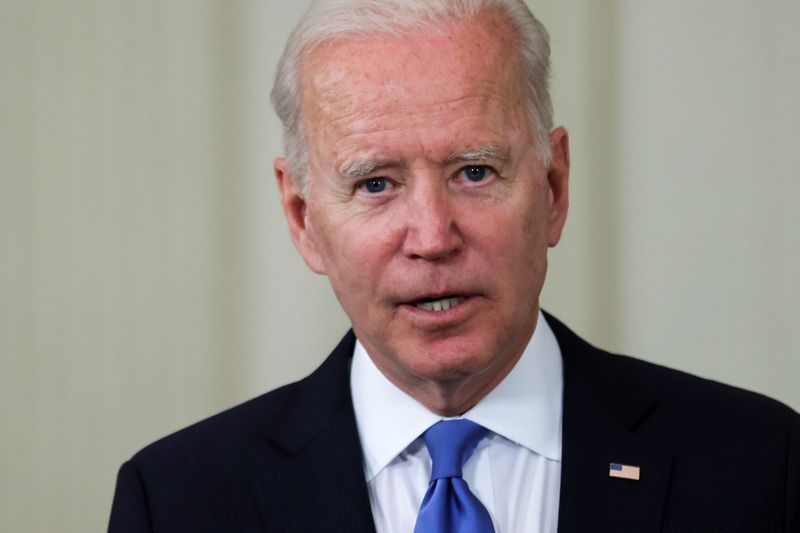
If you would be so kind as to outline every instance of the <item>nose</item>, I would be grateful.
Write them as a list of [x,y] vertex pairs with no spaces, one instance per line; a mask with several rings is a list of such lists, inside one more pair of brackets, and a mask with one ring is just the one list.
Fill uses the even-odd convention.
[[464,243],[463,236],[457,223],[454,202],[445,186],[437,180],[431,180],[426,183],[417,185],[408,197],[407,222],[407,230],[403,246],[404,255],[413,259],[440,260],[454,256],[460,251]]

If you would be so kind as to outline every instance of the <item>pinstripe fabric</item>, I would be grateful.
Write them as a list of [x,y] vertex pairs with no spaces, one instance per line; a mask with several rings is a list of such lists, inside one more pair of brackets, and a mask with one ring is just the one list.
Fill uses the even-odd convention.
[[[765,397],[622,356],[612,355],[588,345],[551,316],[547,316],[564,356],[564,418],[559,533],[800,533],[800,417],[789,408]],[[349,388],[349,366],[355,340],[350,332],[321,367],[306,379],[267,394],[179,432],[142,450],[120,469],[109,529],[112,533],[167,532],[210,532],[365,533],[374,531]],[[641,467],[640,481],[608,478],[611,461]]]
[[[564,405],[564,435],[559,533],[626,532],[696,533],[800,533],[797,518],[800,501],[798,463],[800,443],[796,437],[800,417],[786,406],[762,396],[627,357],[608,354],[585,343],[556,320],[547,317],[564,353],[565,390]],[[608,463],[612,461],[641,467],[641,481],[609,478]]]

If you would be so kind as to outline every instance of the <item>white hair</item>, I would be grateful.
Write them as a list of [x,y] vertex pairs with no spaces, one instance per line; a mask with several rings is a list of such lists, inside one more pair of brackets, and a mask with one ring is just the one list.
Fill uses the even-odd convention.
[[271,97],[274,108],[283,125],[284,149],[293,176],[305,191],[307,186],[308,152],[302,117],[302,104],[298,72],[301,58],[322,42],[349,35],[368,37],[383,35],[402,35],[404,31],[435,27],[439,24],[468,18],[487,8],[495,8],[505,15],[516,33],[515,40],[524,65],[530,125],[536,137],[540,156],[547,165],[550,159],[549,134],[552,127],[552,107],[549,91],[549,39],[546,29],[533,15],[522,0],[317,0],[309,8],[291,33],[278,66]]

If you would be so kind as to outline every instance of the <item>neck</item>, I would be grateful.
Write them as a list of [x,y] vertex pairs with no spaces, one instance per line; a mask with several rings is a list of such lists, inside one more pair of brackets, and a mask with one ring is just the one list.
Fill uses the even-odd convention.
[[478,373],[442,379],[434,379],[419,377],[409,380],[396,379],[396,375],[382,367],[382,362],[373,360],[380,371],[396,386],[423,405],[432,412],[444,417],[455,417],[461,415],[473,407],[489,394],[510,373],[522,354],[524,347],[514,357],[509,359],[503,367],[486,369]]

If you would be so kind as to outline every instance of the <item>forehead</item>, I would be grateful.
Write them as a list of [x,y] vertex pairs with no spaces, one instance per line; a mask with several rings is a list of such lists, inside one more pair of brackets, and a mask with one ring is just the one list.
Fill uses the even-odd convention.
[[501,15],[490,12],[482,12],[473,17],[441,25],[434,29],[411,30],[401,36],[344,37],[318,45],[302,62],[300,74],[302,93],[303,119],[312,150],[316,143],[334,143],[368,134],[372,140],[414,126],[422,135],[429,125],[436,125],[439,132],[445,123],[451,128],[474,127],[473,122],[480,122],[488,137],[524,116],[522,68],[510,38],[514,31]]

